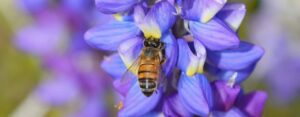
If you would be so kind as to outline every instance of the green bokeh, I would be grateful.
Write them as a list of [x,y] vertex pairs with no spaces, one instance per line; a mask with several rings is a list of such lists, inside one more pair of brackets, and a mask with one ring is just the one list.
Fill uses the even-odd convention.
[[38,81],[41,76],[41,69],[39,64],[38,59],[20,52],[12,45],[11,38],[13,37],[13,33],[11,29],[10,24],[4,18],[2,14],[0,14],[0,51],[0,116],[5,117],[14,110],[19,103],[23,101],[23,100],[32,90],[36,85]]

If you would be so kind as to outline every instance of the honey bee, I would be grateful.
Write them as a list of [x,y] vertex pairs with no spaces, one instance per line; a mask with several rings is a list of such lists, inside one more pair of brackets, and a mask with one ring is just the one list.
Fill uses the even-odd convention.
[[162,78],[162,74],[161,70],[162,66],[165,61],[165,49],[164,51],[165,46],[164,43],[159,40],[160,39],[148,38],[150,39],[145,39],[143,45],[144,45],[138,58],[131,66],[131,67],[127,69],[131,69],[133,68],[137,69],[132,71],[135,72],[137,79],[138,77],[139,86],[143,94],[148,97],[152,95],[157,89],[159,81],[163,81]]

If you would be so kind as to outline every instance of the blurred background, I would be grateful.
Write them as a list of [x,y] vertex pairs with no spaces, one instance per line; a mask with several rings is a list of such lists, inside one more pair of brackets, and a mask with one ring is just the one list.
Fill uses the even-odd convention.
[[[70,116],[74,115],[79,116],[114,116],[115,109],[114,104],[118,103],[113,101],[116,94],[112,93],[111,80],[99,67],[99,61],[105,58],[106,53],[101,53],[92,49],[85,44],[83,38],[84,33],[90,26],[100,25],[110,19],[110,17],[95,11],[93,0],[2,0],[0,6],[0,117],[12,116],[15,117],[33,117],[42,116],[51,117]],[[264,115],[265,117],[300,116],[300,18],[300,0],[229,0],[229,2],[242,2],[246,4],[247,8],[247,14],[239,32],[241,39],[246,40],[261,46],[265,49],[266,53],[254,72],[244,85],[246,91],[259,90],[264,90],[268,92],[269,98],[266,104]]]

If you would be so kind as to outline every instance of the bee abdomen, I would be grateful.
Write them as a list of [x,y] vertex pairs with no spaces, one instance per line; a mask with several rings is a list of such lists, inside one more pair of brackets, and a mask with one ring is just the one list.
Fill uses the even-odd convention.
[[142,65],[141,65],[138,71],[138,77],[141,78],[149,78],[156,79],[158,75],[157,66],[156,66],[152,64],[144,64]]
[[156,85],[157,85],[155,80],[151,78],[142,78],[144,79],[139,79],[139,84],[142,91],[144,95],[148,97],[151,96],[156,89]]

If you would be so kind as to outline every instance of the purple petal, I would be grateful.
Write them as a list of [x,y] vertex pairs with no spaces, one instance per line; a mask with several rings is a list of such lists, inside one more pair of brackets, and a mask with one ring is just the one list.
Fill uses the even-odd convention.
[[79,108],[78,112],[74,113],[75,114],[70,116],[72,117],[94,117],[107,116],[106,110],[104,106],[105,104],[102,102],[105,101],[100,99],[102,98],[96,97],[89,97],[82,102],[84,102],[80,109]]
[[176,11],[174,7],[169,2],[164,0],[155,4],[150,10],[144,18],[143,21],[140,22],[139,26],[140,28],[143,32],[145,37],[147,38],[151,37],[159,39],[160,37],[161,39],[162,34],[169,30],[171,28],[175,21],[176,16],[173,14],[177,12]]
[[235,107],[232,108],[228,111],[226,112],[222,111],[224,112],[220,111],[216,111],[212,113],[213,117],[248,117],[242,112],[240,112],[242,111]]
[[[41,56],[48,54],[54,53],[59,50],[62,45],[63,41],[62,36],[64,32],[63,27],[61,26],[55,26],[41,25],[37,24],[20,30],[21,31],[17,32],[15,39],[15,43],[17,47],[23,51],[34,55]],[[53,19],[53,25],[55,25],[54,21]]]
[[135,4],[139,2],[138,0],[120,0],[122,1],[118,0],[95,0],[95,3],[98,10],[104,13],[108,14],[112,14],[122,12],[124,12],[131,9]]
[[156,91],[158,92],[153,94],[149,97],[147,97],[144,95],[139,87],[139,84],[136,82],[135,84],[130,90],[126,96],[125,100],[124,101],[124,107],[119,111],[118,116],[125,117],[139,116],[144,115],[154,110],[160,100],[160,99],[162,95],[160,90]]
[[[181,76],[179,80],[178,89],[178,93],[180,101],[182,101],[182,103],[187,110],[191,113],[195,115],[202,116],[207,116],[209,113],[209,105],[205,95],[206,90],[203,89],[201,85],[202,85],[202,82],[200,82],[207,79],[202,75],[198,75],[200,74],[190,77],[186,76],[185,73],[181,73]],[[209,84],[205,86],[210,86]],[[209,88],[204,88],[207,89],[211,89]]]
[[177,61],[178,52],[177,47],[178,49],[178,46],[176,42],[175,38],[171,33],[167,33],[162,37],[161,41],[164,42],[165,46],[165,50],[166,60],[164,64],[163,65],[163,71],[164,69],[163,74],[164,72],[165,76],[169,75],[170,72],[171,74],[172,69],[175,65]]
[[162,115],[163,114],[159,111],[152,111],[143,115],[140,116],[142,117],[161,117]]
[[204,45],[198,40],[194,40],[194,44],[195,52],[196,56],[199,58],[198,67],[197,73],[203,73],[203,69],[206,59],[207,55],[206,53],[206,49]]
[[115,18],[113,15],[101,13],[102,12],[93,11],[91,15],[89,20],[90,22],[94,22],[95,27],[96,26],[98,25],[100,26],[108,23],[108,21],[112,21],[116,19]]
[[36,93],[40,98],[43,102],[44,101],[49,104],[57,106],[67,103],[74,99],[75,97],[79,95],[79,91],[80,91],[78,84],[76,82],[72,81],[71,77],[60,76],[60,77],[55,79],[44,82],[40,85],[36,91]]
[[[254,69],[256,65],[255,64],[251,66],[246,68],[247,69],[236,70],[238,71],[230,70],[223,70],[208,64],[206,64],[205,69],[209,74],[214,76],[218,80],[222,80],[227,82],[231,80],[233,80],[234,80],[233,85],[235,84],[239,84],[246,80],[250,76]],[[232,75],[233,76],[236,75],[234,78],[235,79],[232,79]]]
[[213,107],[214,101],[212,88],[210,83],[208,79],[203,75],[198,75],[201,77],[200,80],[200,84],[201,88],[204,92],[204,95],[207,101],[209,108],[212,109]]
[[190,30],[194,37],[194,38],[199,40],[210,50],[222,50],[226,49],[233,48],[237,47],[239,43],[239,39],[236,33],[234,32],[222,21],[219,19],[215,18],[210,21],[206,23],[203,23],[191,21],[189,23]]
[[[267,78],[266,82],[270,85],[271,92],[272,92],[274,96],[277,101],[276,103],[283,104],[289,104],[289,102],[292,102],[298,97],[299,91],[300,86],[298,81],[299,79],[300,74],[299,70],[300,68],[300,64],[299,57],[292,57],[289,55],[287,56],[281,56],[285,58],[280,58],[283,60],[279,60],[275,65],[272,65],[271,71],[269,68],[268,71],[266,79]],[[279,58],[272,58],[278,60]],[[266,59],[269,60],[271,59]]]
[[184,107],[178,96],[179,95],[174,93],[169,96],[168,95],[164,101],[163,110],[164,115],[168,117],[190,117],[193,115],[187,111]]
[[76,13],[87,12],[88,9],[92,7],[92,1],[88,0],[62,0],[63,9],[64,8],[65,8],[71,12]]
[[130,78],[126,78],[125,82],[123,79],[118,79],[113,82],[114,87],[119,94],[121,94],[121,96],[125,97],[128,93],[128,92],[131,88],[137,81],[137,77],[135,76],[125,76]]
[[74,63],[72,62],[74,58],[72,58],[69,56],[62,56],[58,55],[58,56],[51,54],[51,56],[48,56],[43,58],[44,60],[44,67],[48,68],[46,69],[52,69],[50,70],[56,73],[67,74],[73,74],[74,72],[74,65],[73,65]]
[[237,107],[238,107],[249,116],[252,117],[262,117],[262,113],[264,108],[264,105],[267,99],[267,94],[265,92],[259,91],[257,91],[246,95],[242,97],[242,99],[238,101]]
[[121,58],[118,54],[115,54],[110,56],[106,58],[105,58],[101,64],[101,67],[103,70],[114,78],[114,80],[119,79],[121,78],[126,71],[127,69]]
[[203,23],[205,23],[212,19],[215,15],[225,4],[227,0],[183,0],[182,3],[182,15],[184,19],[192,20],[196,21],[200,21]]
[[256,46],[247,42],[244,42],[244,41],[240,43],[239,48],[226,50],[222,51],[209,51],[208,54],[207,58],[208,63],[221,69],[226,70],[239,70],[246,69],[253,65],[257,63],[264,53],[264,50],[258,46]]
[[192,76],[197,73],[201,73],[203,72],[203,68],[204,62],[206,58],[206,52],[205,48],[201,43],[196,40],[194,41],[194,45],[196,53],[196,55],[193,53],[187,42],[182,39],[178,39],[179,54],[178,63],[178,67],[182,70],[183,70],[186,75],[191,76]]
[[121,44],[118,50],[119,55],[121,58],[124,64],[129,71],[126,70],[126,73],[122,75],[122,79],[118,80],[114,82],[114,85],[120,93],[124,96],[126,95],[128,91],[136,81],[136,70],[137,70],[135,65],[138,59],[143,45],[142,44],[142,39],[138,38],[135,38],[128,40]]
[[255,67],[255,65],[251,65],[253,66],[250,66],[245,69],[234,71],[230,70],[226,71],[228,70],[221,70],[221,71],[218,75],[219,79],[221,79],[225,81],[229,81],[231,77],[235,74],[237,75],[234,80],[234,84],[240,84],[248,78],[249,78],[249,77],[253,71]]
[[92,96],[98,96],[98,95],[103,93],[105,89],[109,89],[107,87],[110,85],[111,81],[107,76],[100,71],[100,74],[97,68],[93,68],[97,70],[95,70],[92,72],[88,72],[80,71],[84,73],[79,74],[83,76],[78,79],[79,81],[82,89],[85,94],[85,95]]
[[217,82],[212,83],[212,87],[214,91],[215,102],[215,106],[214,108],[219,111],[227,111],[233,107],[236,99],[240,91],[240,87],[238,86],[234,86],[232,87],[228,86],[227,82],[219,81],[215,81]]
[[118,51],[118,52],[120,56],[123,61],[123,62],[126,66],[128,68],[132,65],[137,61],[140,54],[141,50],[143,46],[142,41],[142,39],[138,37],[136,37],[131,39],[130,39],[124,42],[119,46]]
[[133,13],[134,20],[136,23],[140,23],[143,19],[145,16],[145,10],[143,6],[141,5],[136,5],[134,9],[134,15]]
[[44,9],[48,6],[50,1],[46,0],[18,0],[20,1],[16,1],[21,8],[25,9],[25,10],[30,12],[33,13],[37,13],[43,11],[43,9]]
[[112,21],[107,24],[92,28],[85,33],[85,39],[87,43],[96,48],[104,50],[112,51],[116,51],[118,47],[119,47],[121,43],[128,39],[133,38],[140,34],[140,30],[135,25],[133,22]]
[[227,23],[232,30],[237,31],[237,30],[239,27],[246,14],[246,8],[244,4],[240,3],[229,3],[225,5],[220,11],[219,13],[218,11],[217,17],[218,17],[222,20]]

